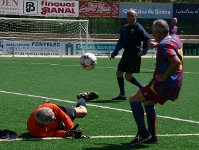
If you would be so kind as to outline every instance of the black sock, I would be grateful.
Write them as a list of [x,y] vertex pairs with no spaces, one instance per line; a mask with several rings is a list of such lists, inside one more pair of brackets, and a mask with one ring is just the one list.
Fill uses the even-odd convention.
[[124,78],[122,77],[117,77],[117,80],[120,91],[120,95],[123,96],[125,96],[124,83]]
[[80,97],[80,98],[77,103],[76,106],[77,107],[79,107],[81,105],[85,107],[86,107],[86,103],[84,98]]
[[140,88],[144,87],[143,86],[136,78],[132,77],[132,78],[129,82],[135,85]]

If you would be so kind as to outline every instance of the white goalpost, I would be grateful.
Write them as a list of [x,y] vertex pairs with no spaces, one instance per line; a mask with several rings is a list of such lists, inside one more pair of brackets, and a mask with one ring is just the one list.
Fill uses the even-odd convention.
[[92,41],[89,36],[88,31],[88,20],[79,20],[57,19],[53,19],[19,18],[0,18],[0,50],[2,54],[6,54],[25,55],[25,54],[32,55],[74,55],[83,53],[89,51],[93,51],[94,47]]

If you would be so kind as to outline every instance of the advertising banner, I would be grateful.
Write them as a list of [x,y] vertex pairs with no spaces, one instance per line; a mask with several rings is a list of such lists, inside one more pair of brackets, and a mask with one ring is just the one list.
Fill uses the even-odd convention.
[[79,2],[77,1],[73,1],[49,0],[23,0],[23,8],[21,13],[24,15],[39,16],[44,16],[69,17],[78,17],[79,7]]
[[180,19],[199,19],[199,4],[182,4],[174,3],[173,6],[173,16]]
[[193,43],[184,43],[183,46],[183,52],[185,56],[199,56],[199,44]]
[[[56,42],[50,41],[52,42],[40,41],[0,41],[0,54],[5,55],[80,55],[85,52],[90,52],[96,55],[101,56],[107,56],[114,50],[116,46],[116,42],[94,42],[91,44],[87,44],[87,47],[85,43],[67,42]],[[145,55],[156,55],[156,49],[149,49],[147,54]],[[119,51],[119,56],[123,54],[123,49]]]
[[118,18],[119,16],[119,3],[117,2],[79,2],[79,17],[102,17],[107,18],[105,17],[114,18]]
[[65,55],[65,44],[61,42],[46,42],[28,41],[0,41],[0,50],[1,54],[8,55],[10,54],[15,55]]
[[0,0],[0,14],[7,15],[21,15],[21,7],[22,9],[21,1],[23,0]]
[[169,4],[165,3],[164,4],[156,3],[120,3],[120,18],[126,18],[126,14],[129,9],[131,8],[135,10],[137,12],[138,18],[149,18],[160,19],[158,18],[165,19],[169,19],[173,17],[173,4]]

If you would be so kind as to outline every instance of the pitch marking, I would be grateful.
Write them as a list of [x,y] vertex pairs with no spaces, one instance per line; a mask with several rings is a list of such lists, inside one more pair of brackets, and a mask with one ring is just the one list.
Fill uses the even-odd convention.
[[[68,100],[64,100],[53,98],[51,98],[43,96],[38,96],[29,94],[25,94],[13,92],[4,91],[0,90],[0,93],[5,93],[9,94],[18,95],[32,97],[46,99],[50,100],[59,101],[70,103],[76,103],[76,102]],[[199,122],[197,121],[183,119],[177,118],[166,116],[157,115],[157,117],[168,119],[174,120],[177,121],[187,122],[192,123],[199,124]],[[89,106],[101,108],[106,109],[115,110],[123,112],[128,112],[132,113],[132,111],[123,109],[109,107],[107,106],[103,106],[91,104],[87,104],[87,106]]]
[[[68,139],[73,139],[69,137],[68,138],[54,137],[47,137],[45,138],[24,138],[10,139],[12,140],[6,139],[0,139],[0,143],[2,141],[32,141],[47,140],[53,140]],[[117,136],[88,136],[92,139],[98,139],[113,138],[133,138],[136,136],[134,135],[121,135]],[[163,137],[167,137],[176,136],[180,137],[189,136],[199,136],[199,133],[195,133],[197,134],[171,134],[159,135],[157,136]]]

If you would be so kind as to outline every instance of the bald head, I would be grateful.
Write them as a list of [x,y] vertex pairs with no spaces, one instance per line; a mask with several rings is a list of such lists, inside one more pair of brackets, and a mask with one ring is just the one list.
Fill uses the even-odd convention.
[[127,12],[127,19],[128,25],[131,25],[135,23],[137,19],[137,14],[135,10],[131,9],[130,8]]
[[130,12],[131,15],[131,13],[135,14],[136,18],[137,17],[137,13],[134,9],[130,8],[127,12],[127,16]]

